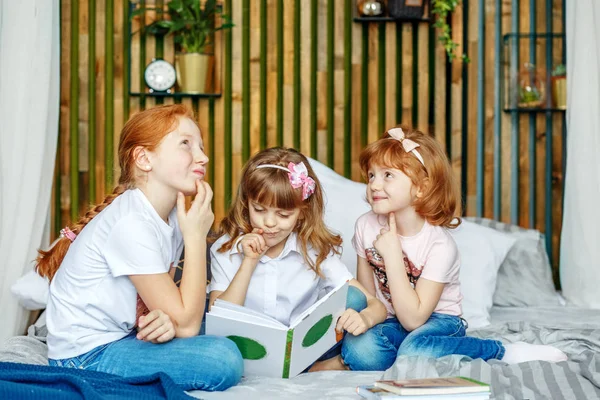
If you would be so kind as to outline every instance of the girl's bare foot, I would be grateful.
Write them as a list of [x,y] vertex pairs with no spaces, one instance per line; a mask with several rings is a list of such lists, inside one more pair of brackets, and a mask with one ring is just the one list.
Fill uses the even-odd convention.
[[311,367],[308,372],[313,372],[329,370],[349,370],[349,368],[344,364],[340,355],[331,358],[326,360],[320,361],[315,362]]

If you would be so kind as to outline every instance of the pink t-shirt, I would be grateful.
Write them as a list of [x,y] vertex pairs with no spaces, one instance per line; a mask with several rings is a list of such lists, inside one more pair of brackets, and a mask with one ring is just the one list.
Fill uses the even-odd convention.
[[[445,283],[440,299],[433,312],[458,316],[462,315],[461,301],[463,297],[460,290],[459,274],[460,260],[456,244],[445,228],[431,225],[426,221],[419,234],[409,237],[398,235],[402,246],[405,266],[410,283],[414,287],[420,277],[436,282]],[[377,215],[371,211],[359,217],[356,223],[354,236],[352,240],[354,248],[359,256],[366,259],[373,270],[376,292],[376,297],[383,302],[387,309],[389,316],[394,316],[395,312],[393,308],[383,259],[373,245],[382,228],[388,228],[387,216]]]

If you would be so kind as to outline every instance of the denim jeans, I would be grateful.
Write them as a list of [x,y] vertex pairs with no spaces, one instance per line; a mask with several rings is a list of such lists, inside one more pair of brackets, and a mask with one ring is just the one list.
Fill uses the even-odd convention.
[[128,377],[149,375],[159,372],[163,372],[170,376],[184,390],[194,390],[217,391],[224,390],[236,384],[240,381],[243,371],[243,360],[240,352],[235,344],[227,338],[212,336],[198,336],[187,338],[176,338],[166,343],[155,344],[137,339],[135,330],[122,339],[97,347],[85,354],[72,358],[57,360],[49,359],[49,365],[93,370]]
[[466,330],[463,320],[459,317],[437,313],[433,313],[425,324],[410,332],[404,329],[396,318],[390,318],[358,336],[348,335],[343,340],[341,354],[344,363],[352,370],[368,371],[373,370],[385,370],[392,366],[397,357],[401,355],[413,356],[417,355],[426,357],[437,358],[453,354],[465,355],[473,359],[481,358],[486,361],[490,359],[501,359],[505,351],[500,341],[470,337],[465,336]]

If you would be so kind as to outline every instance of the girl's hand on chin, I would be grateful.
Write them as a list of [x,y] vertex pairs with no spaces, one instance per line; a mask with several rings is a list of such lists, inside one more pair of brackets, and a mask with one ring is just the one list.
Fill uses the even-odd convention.
[[389,214],[388,229],[383,228],[377,236],[375,242],[374,240],[373,245],[379,253],[385,260],[399,255],[401,260],[402,256],[402,246],[397,234],[396,222],[394,213],[393,212]]
[[247,234],[243,236],[239,244],[242,248],[244,255],[244,257],[258,260],[269,248],[266,243],[265,239],[262,235],[264,231],[262,229],[254,228],[252,232]]
[[200,180],[196,180],[196,195],[191,205],[190,209],[186,211],[185,204],[185,195],[179,191],[177,199],[177,217],[184,239],[192,238],[196,236],[201,239],[205,239],[214,221],[214,215],[211,206],[211,202],[213,195],[212,189],[208,183]]

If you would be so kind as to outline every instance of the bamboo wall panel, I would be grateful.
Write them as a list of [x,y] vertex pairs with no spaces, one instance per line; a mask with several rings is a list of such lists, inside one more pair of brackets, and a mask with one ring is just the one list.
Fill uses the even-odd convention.
[[[362,148],[396,123],[406,123],[434,135],[445,148],[457,178],[461,182],[465,214],[493,218],[549,233],[549,247],[553,260],[558,260],[564,169],[563,146],[566,133],[563,113],[509,113],[501,110],[499,89],[507,78],[499,71],[507,66],[499,37],[510,32],[564,32],[564,0],[466,0],[448,19],[461,54],[465,50],[472,62],[448,59],[437,40],[437,30],[427,22],[354,23],[355,0],[225,0],[222,5],[236,25],[234,29],[215,35],[213,91],[222,94],[216,98],[155,97],[129,94],[146,91],[142,71],[155,56],[174,62],[175,53],[172,38],[155,38],[143,28],[158,16],[150,14],[130,19],[130,3],[125,0],[61,0],[61,94],[59,150],[56,165],[53,208],[53,232],[76,218],[91,204],[99,202],[113,189],[119,175],[117,152],[120,131],[131,114],[158,104],[184,103],[195,111],[211,161],[206,176],[214,191],[214,208],[217,220],[223,217],[236,189],[244,162],[262,148],[278,145],[294,147],[328,165],[347,178],[361,180],[357,157]],[[546,55],[551,55],[550,67],[565,60],[564,44],[547,46],[545,39],[520,40],[516,53],[520,64],[531,60],[547,75]],[[165,5],[169,0],[137,0],[142,5]]]

